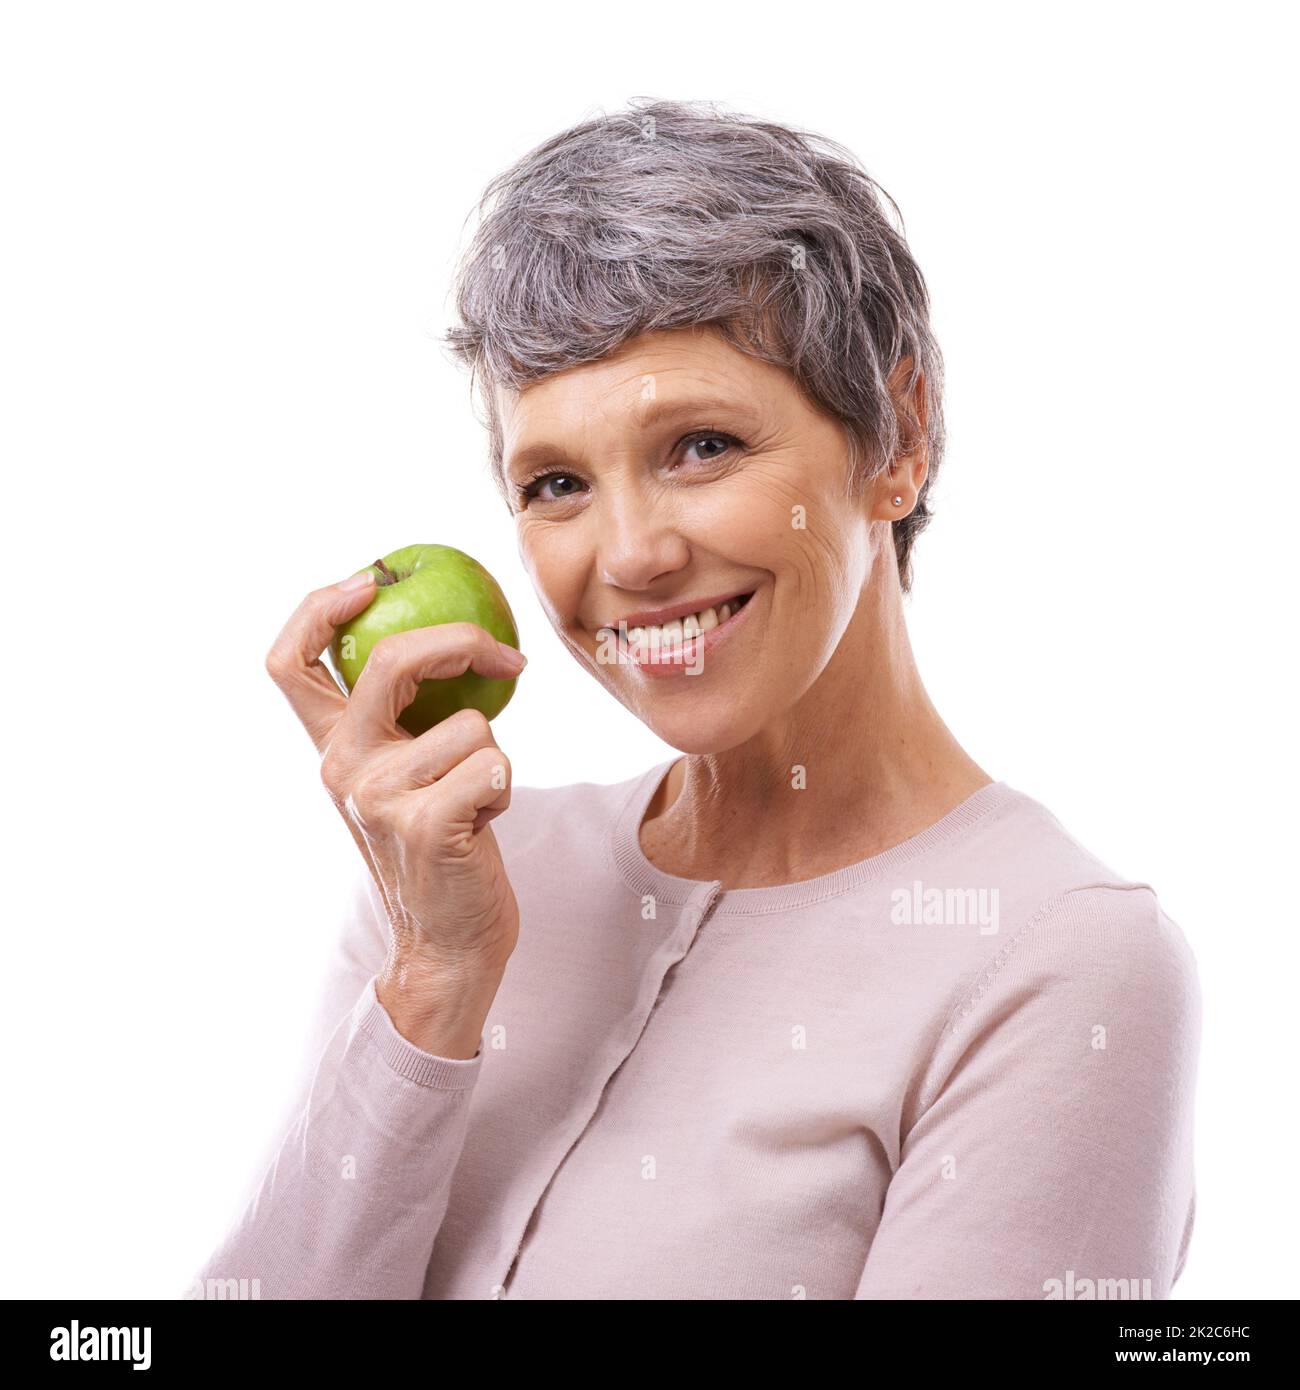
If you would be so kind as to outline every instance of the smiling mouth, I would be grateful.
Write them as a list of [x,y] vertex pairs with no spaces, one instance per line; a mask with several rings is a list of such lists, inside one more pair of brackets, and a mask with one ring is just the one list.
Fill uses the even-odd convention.
[[618,635],[620,644],[632,650],[647,649],[663,653],[679,648],[691,640],[705,635],[734,618],[752,598],[755,590],[737,595],[718,605],[709,607],[662,624],[645,624],[627,629],[622,622],[616,629],[609,627],[602,628],[599,635]]

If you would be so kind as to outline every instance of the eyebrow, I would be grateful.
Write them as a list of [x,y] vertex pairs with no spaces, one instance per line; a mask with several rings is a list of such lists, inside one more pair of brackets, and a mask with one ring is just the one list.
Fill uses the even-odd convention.
[[[647,430],[676,419],[697,416],[707,423],[707,417],[716,416],[728,419],[739,427],[746,423],[752,426],[757,414],[756,409],[743,400],[727,396],[701,396],[697,397],[667,397],[653,399],[635,413],[635,423],[638,428]],[[535,464],[548,463],[562,464],[571,461],[569,450],[563,445],[540,439],[511,452],[502,469],[507,476]]]

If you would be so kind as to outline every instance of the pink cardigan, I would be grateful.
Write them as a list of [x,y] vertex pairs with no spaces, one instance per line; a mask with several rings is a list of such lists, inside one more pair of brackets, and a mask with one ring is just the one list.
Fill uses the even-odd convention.
[[986,786],[922,834],[866,861],[790,886],[733,890],[664,874],[642,854],[636,829],[668,761],[621,785],[514,790],[511,809],[493,824],[521,906],[521,934],[473,1060],[437,1058],[400,1036],[373,991],[388,945],[388,925],[368,877],[360,879],[319,1011],[315,1073],[307,1076],[277,1153],[227,1237],[199,1272],[186,1297],[251,1296],[266,1298],[611,1299],[1166,1298],[1185,1261],[1194,1218],[1193,1107],[1201,1001],[1194,955],[1148,885],[1123,880],[1074,841],[1043,806],[1002,782]]

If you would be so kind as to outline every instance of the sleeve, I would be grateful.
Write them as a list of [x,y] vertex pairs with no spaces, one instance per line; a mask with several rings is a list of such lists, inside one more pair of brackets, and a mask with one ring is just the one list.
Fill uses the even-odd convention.
[[1148,886],[1073,889],[1044,907],[995,957],[952,1011],[905,1122],[908,1126],[856,1294],[858,1299],[938,1299],[1167,1298],[1185,1263],[1194,1218],[1193,1105],[1200,1036],[1201,998],[1195,960],[1179,928],[1164,915]]
[[420,1050],[399,1033],[374,991],[388,948],[388,926],[368,875],[358,884],[329,966],[307,1045],[306,1061],[286,1114],[287,1129],[266,1152],[261,1173],[232,1229],[187,1287],[186,1298],[355,1299],[420,1299],[436,1233],[446,1210],[452,1177],[465,1140],[470,1095],[482,1067],[483,1047],[470,1059],[442,1058]]

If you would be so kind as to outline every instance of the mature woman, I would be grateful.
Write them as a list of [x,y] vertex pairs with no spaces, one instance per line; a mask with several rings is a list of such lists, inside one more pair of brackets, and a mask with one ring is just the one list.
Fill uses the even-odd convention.
[[656,102],[564,131],[493,182],[460,278],[454,347],[474,369],[489,427],[491,455],[537,595],[559,638],[608,692],[683,755],[620,784],[510,790],[508,760],[482,715],[463,711],[415,739],[394,722],[423,678],[516,675],[523,659],[472,625],[446,625],[386,638],[347,699],[318,661],[334,630],[374,596],[369,572],[310,593],[277,640],[267,664],[321,751],[323,778],[366,863],[320,1017],[319,1056],[273,1164],[199,1282],[255,1279],[262,1298],[1165,1298],[1183,1268],[1193,1221],[1192,1106],[1201,1008],[1193,955],[1147,885],[1120,877],[1075,841],[1042,805],[985,772],[957,743],[926,695],[909,648],[902,603],[942,448],[941,369],[924,280],[874,183],[838,144],[698,105]]

